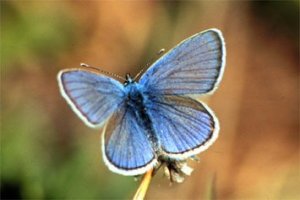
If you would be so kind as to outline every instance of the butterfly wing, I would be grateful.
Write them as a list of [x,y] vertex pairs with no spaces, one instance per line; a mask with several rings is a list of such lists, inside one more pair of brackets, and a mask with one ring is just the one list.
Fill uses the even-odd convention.
[[123,85],[117,81],[113,79],[100,74],[98,74],[88,71],[76,69],[69,70],[65,70],[61,71],[58,75],[58,80],[60,88],[61,94],[71,106],[75,112],[88,126],[93,127],[100,127],[103,123],[119,106],[123,102],[124,98],[124,92]]
[[169,157],[178,158],[185,158],[200,153],[209,147],[216,139],[218,135],[219,127],[217,120],[207,106],[189,97],[169,95],[162,95],[160,96],[156,96],[150,97],[151,102],[147,107],[148,112],[155,132],[163,152],[165,152]]
[[216,29],[211,29],[197,34],[185,40],[172,49],[153,64],[143,75],[139,81],[147,90],[157,94],[173,95],[198,94],[212,93],[220,81],[224,70],[225,60],[225,50],[224,41],[221,32]]
[[135,111],[123,104],[118,111],[117,110],[109,120],[104,129],[102,136],[102,147],[103,157],[105,162],[110,170],[120,174],[127,175],[136,175],[143,174],[155,165],[156,161],[155,154],[147,135],[149,135],[146,128],[141,125],[136,118]]

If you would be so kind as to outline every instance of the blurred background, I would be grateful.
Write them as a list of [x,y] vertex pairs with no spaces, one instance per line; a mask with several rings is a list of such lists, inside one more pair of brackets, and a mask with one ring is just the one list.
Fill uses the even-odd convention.
[[201,161],[189,163],[196,170],[183,183],[170,185],[168,180],[160,174],[154,177],[147,195],[147,199],[299,199],[300,177],[299,162],[299,1],[202,1],[198,2],[194,1],[124,1],[2,1],[1,7],[1,199],[131,199],[140,183],[131,177],[126,177],[110,172],[102,160],[100,150],[100,130],[94,130],[85,126],[69,107],[59,93],[56,76],[60,69],[79,67],[81,61],[124,76],[127,71],[134,75],[162,48],[170,49],[180,41],[193,34],[214,27],[223,31],[227,47],[227,62],[223,80],[215,94],[205,100],[215,112],[220,121],[220,136],[216,143],[208,150],[199,155]]

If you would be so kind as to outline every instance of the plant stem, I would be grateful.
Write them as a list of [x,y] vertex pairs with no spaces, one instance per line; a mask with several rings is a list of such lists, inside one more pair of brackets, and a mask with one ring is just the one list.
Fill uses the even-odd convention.
[[149,170],[144,176],[138,189],[133,198],[133,200],[143,200],[145,196],[151,180],[153,171],[153,168]]

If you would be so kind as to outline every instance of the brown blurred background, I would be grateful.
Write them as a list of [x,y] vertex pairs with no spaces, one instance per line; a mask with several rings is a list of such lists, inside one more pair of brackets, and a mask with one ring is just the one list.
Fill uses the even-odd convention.
[[191,162],[195,170],[182,184],[169,184],[168,180],[159,174],[154,177],[146,199],[299,199],[300,178],[299,163],[299,15],[299,1],[198,1],[177,2],[163,1],[127,1],[123,2],[111,1],[1,1],[1,164],[1,194],[3,199],[131,199],[138,185],[131,177],[120,176],[109,171],[102,161],[99,142],[100,130],[93,130],[85,126],[71,110],[59,93],[56,78],[58,71],[65,68],[78,67],[80,62],[84,62],[123,76],[127,71],[134,75],[162,48],[170,49],[179,42],[192,34],[214,27],[220,29],[224,34],[227,50],[227,62],[223,80],[217,92],[205,100],[215,112],[220,121],[221,130],[219,139],[210,149],[200,155],[201,163]]

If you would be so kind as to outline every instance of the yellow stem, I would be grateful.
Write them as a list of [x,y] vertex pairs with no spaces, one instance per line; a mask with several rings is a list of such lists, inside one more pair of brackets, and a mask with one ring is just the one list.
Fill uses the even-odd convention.
[[150,169],[144,176],[138,189],[133,198],[133,200],[143,200],[145,196],[151,180],[152,176],[153,169]]

